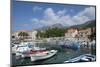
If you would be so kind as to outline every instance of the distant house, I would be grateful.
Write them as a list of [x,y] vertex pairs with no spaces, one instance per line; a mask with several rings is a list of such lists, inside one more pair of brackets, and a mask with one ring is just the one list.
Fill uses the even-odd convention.
[[74,28],[69,28],[65,34],[65,37],[70,38],[75,37],[78,33],[78,29]]
[[69,28],[65,34],[65,37],[77,37],[75,36],[82,37],[87,37],[87,36],[92,34],[92,32],[96,32],[95,31],[95,28],[93,28],[93,31],[91,31],[91,28],[83,29],[77,30],[79,29],[73,28]]
[[86,28],[88,29],[82,29],[78,31],[78,38],[83,41],[90,41],[89,37],[92,33],[91,28]]
[[15,40],[13,39],[18,40],[20,40],[22,36],[19,36],[19,33],[24,32],[28,34],[29,35],[24,37],[24,41],[32,41],[34,39],[35,41],[37,32],[36,30],[17,30],[17,31],[12,33],[12,39]]
[[87,37],[92,34],[91,29],[92,28],[88,28],[86,29],[82,29],[78,31],[79,38],[80,37]]

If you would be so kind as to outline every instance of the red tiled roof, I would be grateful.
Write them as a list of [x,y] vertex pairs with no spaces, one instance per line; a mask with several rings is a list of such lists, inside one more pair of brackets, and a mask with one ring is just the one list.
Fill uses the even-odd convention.
[[18,30],[15,32],[33,32],[30,30]]

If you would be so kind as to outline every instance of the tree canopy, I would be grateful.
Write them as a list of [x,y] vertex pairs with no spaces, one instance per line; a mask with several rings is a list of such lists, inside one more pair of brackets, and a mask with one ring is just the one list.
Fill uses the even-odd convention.
[[64,36],[65,30],[66,29],[56,28],[50,28],[44,31],[45,32],[41,32],[39,31],[37,35],[38,36],[39,36],[43,38],[55,37],[59,37]]

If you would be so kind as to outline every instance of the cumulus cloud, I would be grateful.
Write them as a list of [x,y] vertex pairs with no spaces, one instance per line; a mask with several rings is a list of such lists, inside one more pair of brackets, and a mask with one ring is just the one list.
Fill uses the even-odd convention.
[[86,8],[82,11],[78,13],[78,14],[74,16],[70,19],[67,21],[70,21],[73,25],[76,24],[81,24],[87,21],[95,19],[95,7],[89,7],[87,8]]
[[38,23],[39,21],[39,19],[35,18],[33,18],[32,21],[34,23]]
[[90,20],[95,19],[95,8],[93,7],[87,7],[89,8],[85,8],[84,10],[73,16],[70,15],[70,13],[69,15],[65,9],[55,12],[54,11],[52,8],[49,8],[45,9],[43,14],[45,15],[42,17],[42,19],[35,18],[31,20],[34,22],[40,23],[41,25],[48,26],[59,23],[60,24],[64,25],[65,26],[69,26],[79,24],[81,24],[85,22]]
[[33,9],[34,13],[35,11],[39,11],[43,9],[42,8],[37,6],[34,6]]
[[45,17],[44,15],[44,20],[51,21],[49,20],[53,21],[56,21],[58,17],[56,14],[56,12],[55,14],[52,8],[49,8],[44,11]]
[[63,10],[59,11],[56,13],[60,16],[65,15],[67,11],[65,9]]
[[59,23],[64,24],[66,24],[66,20],[68,20],[70,16],[65,14],[66,13],[65,10],[58,11],[56,14],[52,8],[48,8],[44,11],[44,15],[42,19],[40,20],[35,18],[34,20],[33,18],[33,22],[38,22],[42,23],[46,26],[48,26]]

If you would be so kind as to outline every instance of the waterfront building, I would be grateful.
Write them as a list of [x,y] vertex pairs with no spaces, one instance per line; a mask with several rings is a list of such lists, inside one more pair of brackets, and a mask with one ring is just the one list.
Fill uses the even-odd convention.
[[92,34],[91,29],[92,28],[88,28],[86,29],[82,29],[78,31],[79,38],[80,37],[87,37]]
[[90,41],[89,37],[93,34],[92,33],[96,32],[95,31],[95,28],[90,28],[82,29],[70,28],[69,28],[65,34],[65,37],[71,39],[76,38],[81,41]]
[[23,32],[27,33],[29,35],[25,36],[24,37],[24,41],[32,41],[34,39],[35,40],[36,39],[37,31],[35,30],[17,30],[17,31],[12,33],[11,36],[12,34],[12,40],[17,40],[17,41],[23,38],[23,36],[19,36],[20,33]]
[[65,34],[65,37],[70,38],[76,37],[77,33],[78,35],[78,30],[75,28],[69,28]]
[[86,41],[86,42],[90,41],[89,36],[92,34],[91,29],[92,28],[85,28],[87,29],[82,29],[78,30],[78,34],[77,37],[78,37],[80,41]]

